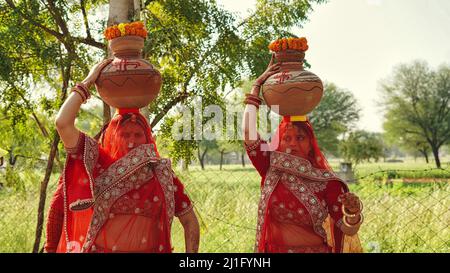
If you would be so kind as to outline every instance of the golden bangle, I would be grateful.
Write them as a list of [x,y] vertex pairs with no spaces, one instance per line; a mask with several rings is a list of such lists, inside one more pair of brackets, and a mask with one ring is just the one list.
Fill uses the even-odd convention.
[[360,221],[359,219],[358,223],[354,224],[350,224],[348,223],[346,217],[348,216],[343,216],[343,221],[344,225],[346,225],[348,227],[354,227],[359,226],[363,223],[364,219],[364,217],[362,213],[360,213],[359,215],[360,217]]
[[360,208],[359,212],[358,212],[354,214],[350,214],[346,212],[344,205],[341,206],[342,211],[343,215],[344,215],[348,217],[355,217],[356,215],[361,213],[363,209],[363,204],[361,200],[359,199],[360,204]]

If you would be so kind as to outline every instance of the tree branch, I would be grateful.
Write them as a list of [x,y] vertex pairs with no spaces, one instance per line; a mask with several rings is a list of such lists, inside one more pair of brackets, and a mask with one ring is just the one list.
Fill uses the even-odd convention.
[[64,35],[41,24],[36,21],[31,17],[27,14],[24,13],[17,8],[14,4],[12,0],[5,0],[10,7],[16,12],[24,19],[28,21],[33,25],[41,29],[55,37],[61,42],[63,42],[63,39]]
[[[23,12],[14,4],[12,0],[5,0],[10,7],[12,9],[19,14],[22,18],[26,20],[36,27],[37,27],[48,33],[53,36],[59,41],[64,44],[65,42],[64,37],[65,37],[64,33],[61,33],[46,26],[40,23],[33,19],[33,17]],[[77,42],[96,47],[97,48],[104,50],[106,45],[102,43],[97,41],[90,37],[85,38],[79,37],[72,37],[73,40]],[[70,33],[67,33],[67,36],[71,38]]]
[[14,90],[16,90],[18,94],[25,103],[26,107],[27,105],[28,110],[30,110],[33,117],[38,126],[41,131],[42,135],[46,138],[48,138],[50,137],[47,130],[43,124],[41,123],[29,101],[20,90],[14,83],[10,81],[11,82],[8,82]]
[[159,122],[166,114],[170,109],[183,100],[186,96],[186,94],[184,93],[182,93],[176,97],[171,101],[165,105],[163,109],[157,114],[153,120],[152,119],[151,126],[152,128],[156,126]]
[[146,6],[150,4],[150,3],[156,1],[154,0],[147,0],[144,2],[144,6]]
[[86,30],[87,39],[92,39],[91,36],[90,29],[87,16],[85,5],[85,0],[80,0],[80,5],[83,17]]
[[106,49],[106,45],[103,43],[97,41],[92,38],[88,37],[89,38],[73,37],[72,38],[73,40],[77,42],[92,46],[93,46],[102,50],[104,50]]
[[62,16],[59,9],[55,6],[55,4],[53,0],[47,0],[49,12],[52,13],[52,14],[55,21],[62,31],[64,35],[69,35],[70,37],[70,33],[69,31],[66,23],[62,17]]

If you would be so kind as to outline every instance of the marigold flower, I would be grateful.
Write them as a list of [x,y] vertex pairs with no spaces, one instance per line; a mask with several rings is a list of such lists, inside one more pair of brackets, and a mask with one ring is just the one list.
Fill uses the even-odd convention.
[[270,43],[268,47],[271,51],[276,52],[282,51],[290,49],[291,50],[305,51],[308,50],[307,40],[305,37],[297,38],[290,37],[288,38],[284,38],[278,39]]
[[281,41],[276,41],[275,46],[275,51],[281,51]]
[[125,34],[125,25],[124,23],[120,23],[118,26],[119,31],[120,29],[121,36],[125,36],[126,32]]
[[282,50],[287,50],[288,48],[288,44],[285,38],[284,40],[283,38],[282,43]]
[[131,35],[139,36],[144,38],[144,40],[147,36],[147,32],[144,26],[144,23],[140,21],[136,22],[126,23],[120,23],[120,24],[108,27],[104,32],[104,37],[108,40],[110,40],[119,37]]
[[294,39],[293,38],[289,38],[287,39],[288,43],[288,47],[290,48],[294,48]]

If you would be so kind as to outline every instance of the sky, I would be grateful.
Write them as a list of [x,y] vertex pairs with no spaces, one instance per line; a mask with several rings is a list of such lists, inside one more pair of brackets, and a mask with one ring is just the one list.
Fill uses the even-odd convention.
[[[380,82],[391,75],[395,66],[402,63],[409,63],[417,59],[426,60],[433,69],[443,63],[450,64],[450,1],[446,0],[331,0],[324,4],[314,6],[314,10],[309,16],[309,20],[301,29],[297,28],[293,30],[296,35],[308,38],[309,49],[306,53],[306,58],[312,66],[310,70],[326,81],[332,82],[354,94],[362,111],[357,128],[375,132],[382,132],[383,113],[379,105],[381,98],[379,87]],[[216,0],[219,4],[232,11],[244,17],[254,6],[256,0]]]

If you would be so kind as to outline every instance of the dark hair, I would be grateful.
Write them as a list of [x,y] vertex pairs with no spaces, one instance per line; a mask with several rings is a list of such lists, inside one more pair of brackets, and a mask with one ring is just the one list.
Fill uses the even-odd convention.
[[111,122],[108,122],[104,124],[100,130],[95,136],[94,139],[98,141],[101,139],[101,141],[99,142],[103,143],[104,132],[105,132],[110,123]]

